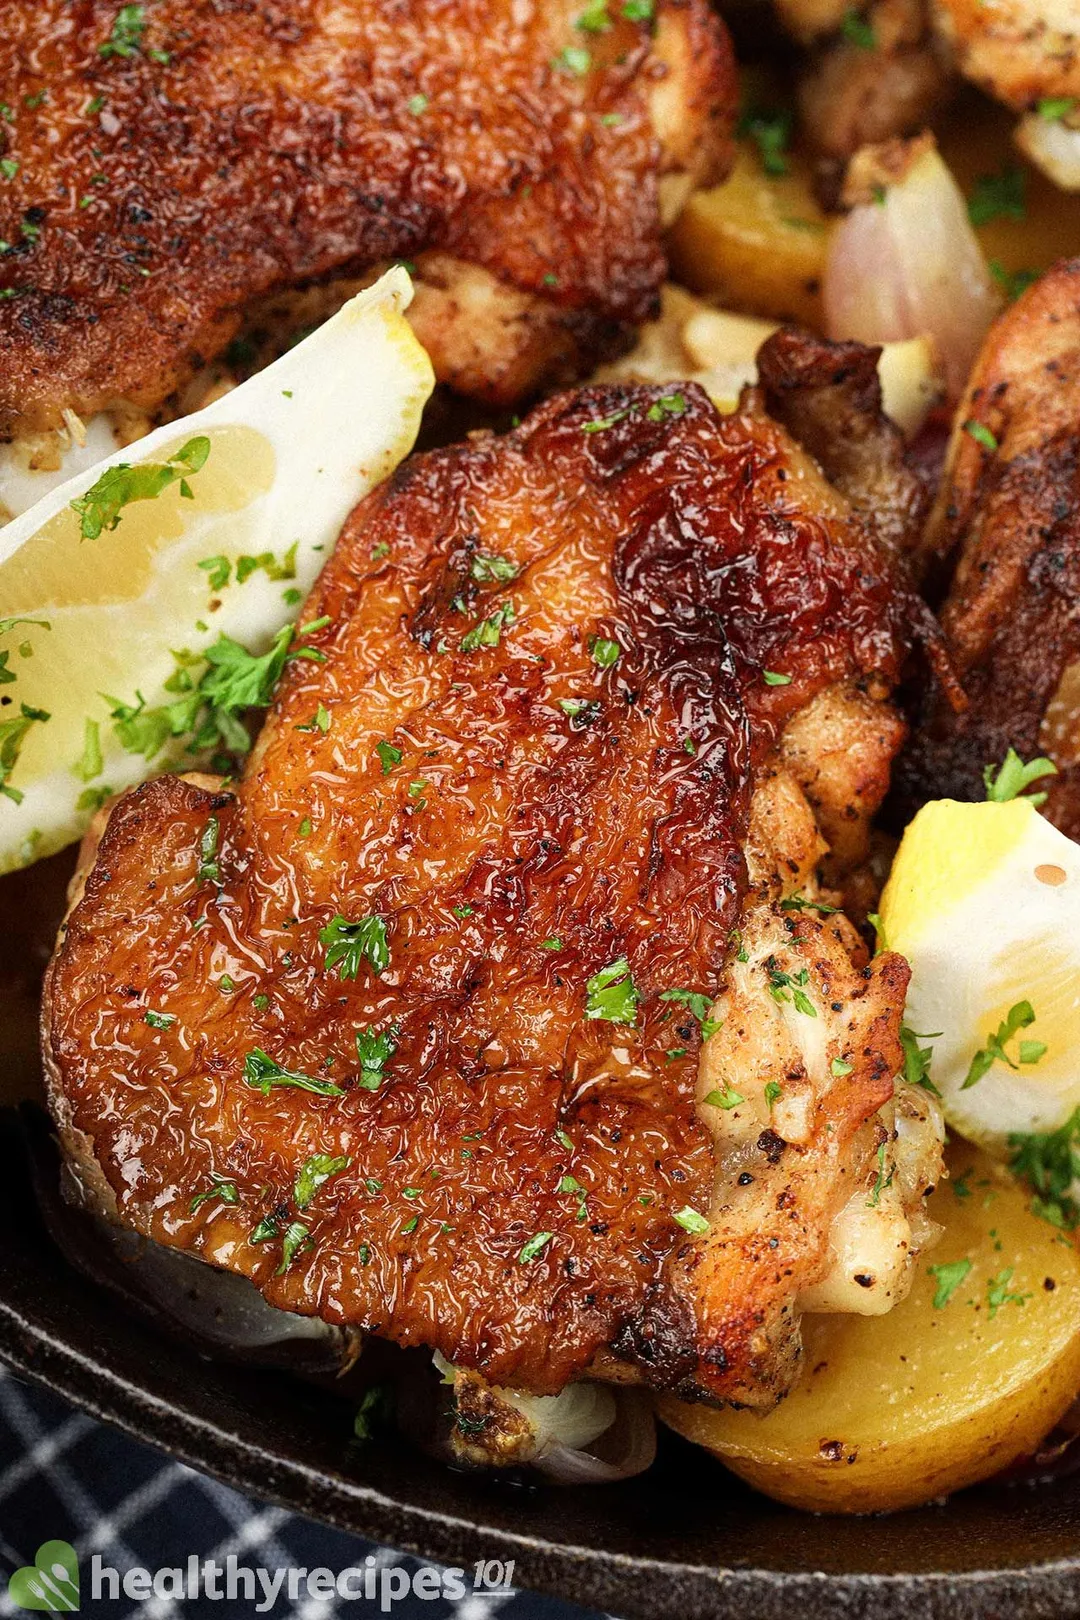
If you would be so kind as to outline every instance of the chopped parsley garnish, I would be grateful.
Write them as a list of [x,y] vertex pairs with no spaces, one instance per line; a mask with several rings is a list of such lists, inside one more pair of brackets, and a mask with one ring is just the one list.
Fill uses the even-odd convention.
[[512,602],[506,600],[492,614],[468,631],[461,637],[460,650],[468,655],[481,647],[494,647],[499,645],[502,629],[514,621],[514,608]]
[[627,958],[623,956],[610,963],[590,978],[586,985],[586,1018],[600,1019],[633,1026],[636,1022],[638,1005],[642,999],[633,982]]
[[[987,799],[994,802],[1007,802],[1019,796],[1032,783],[1050,775],[1057,775],[1058,768],[1050,758],[1040,757],[1025,764],[1015,750],[1010,747],[1002,764],[998,767],[991,765],[986,766],[983,773]],[[1029,796],[1036,808],[1047,800],[1047,792],[1041,792]]]
[[148,1008],[144,1015],[144,1023],[150,1027],[161,1030],[169,1029],[176,1021],[176,1015],[160,1013]]
[[706,1105],[719,1108],[726,1111],[732,1109],[745,1101],[744,1096],[733,1089],[725,1086],[724,1090],[716,1089],[709,1092],[703,1100]]
[[552,67],[575,77],[583,77],[588,73],[591,66],[591,53],[583,47],[568,45],[552,60]]
[[1077,104],[1075,98],[1069,97],[1047,97],[1039,100],[1037,104],[1037,111],[1040,118],[1052,122],[1061,121],[1074,112]]
[[624,0],[622,12],[624,18],[629,21],[651,21],[654,15],[655,0]]
[[212,1176],[212,1185],[192,1198],[189,1205],[189,1213],[193,1213],[204,1203],[215,1199],[227,1205],[236,1206],[239,1202],[238,1189],[234,1183]]
[[267,1097],[272,1090],[289,1088],[303,1090],[317,1095],[337,1097],[344,1095],[341,1087],[326,1079],[309,1076],[299,1072],[286,1069],[271,1058],[261,1048],[255,1048],[244,1058],[243,1079],[248,1086]]
[[684,414],[687,408],[685,396],[680,392],[676,392],[663,395],[657,400],[652,403],[646,413],[646,419],[654,423],[662,421],[669,416],[678,417]]
[[981,176],[976,182],[968,202],[969,219],[974,226],[982,226],[998,218],[1022,221],[1026,215],[1025,195],[1026,191],[1026,177],[1020,166],[1011,166],[994,175]]
[[786,109],[774,112],[752,108],[745,111],[739,121],[736,133],[741,137],[751,139],[757,146],[761,163],[766,174],[776,177],[786,175],[790,170],[785,156],[789,144],[794,121],[792,112]]
[[264,993],[258,993],[253,998],[253,1006],[256,1011],[261,1013],[267,1010],[270,1004],[270,999],[268,995]]
[[564,942],[559,936],[550,936],[540,943],[540,948],[547,951],[561,951],[564,947]]
[[972,1060],[961,1089],[969,1089],[979,1082],[995,1062],[1000,1062],[1017,1072],[1020,1065],[1031,1066],[1037,1064],[1046,1053],[1046,1043],[1035,1040],[1020,1040],[1015,1062],[1006,1051],[1006,1046],[1021,1030],[1030,1026],[1036,1019],[1030,1001],[1024,1000],[1013,1005],[995,1032],[987,1037],[986,1045],[978,1050]]
[[836,914],[839,908],[827,905],[821,902],[807,898],[800,893],[793,895],[781,900],[780,905],[781,910],[798,912],[811,911],[821,916],[826,916]]
[[20,703],[20,713],[0,722],[0,793],[18,805],[22,803],[24,796],[22,792],[10,785],[10,778],[15,768],[26,736],[35,723],[45,723],[52,717],[48,711]]
[[388,775],[401,760],[402,756],[402,751],[384,740],[377,743],[375,751],[379,759],[383,776]]
[[470,570],[473,580],[480,582],[507,582],[514,579],[519,571],[516,565],[504,556],[479,552],[471,558]]
[[620,657],[622,649],[618,641],[595,635],[590,637],[588,645],[591,658],[596,665],[602,669],[613,667]]
[[998,449],[998,440],[991,430],[982,423],[974,419],[968,419],[964,424],[964,431],[976,442],[992,453]]
[[709,1221],[690,1206],[684,1206],[681,1210],[675,1213],[673,1218],[688,1234],[699,1235],[709,1231]]
[[429,103],[429,98],[424,93],[417,93],[410,97],[407,103],[408,112],[415,116],[420,116],[427,110]]
[[594,419],[582,425],[582,431],[587,434],[591,434],[606,431],[626,418],[629,414],[629,407],[618,410],[605,417]]
[[358,974],[361,962],[366,960],[375,976],[381,975],[389,965],[390,959],[385,922],[374,913],[351,923],[339,913],[319,933],[319,942],[327,947],[325,966],[328,971],[337,967],[341,980],[355,980]]
[[867,1207],[874,1208],[878,1207],[882,1192],[892,1185],[896,1169],[894,1165],[886,1178],[885,1170],[886,1142],[882,1141],[877,1150],[877,1159],[878,1169],[873,1189],[870,1196],[866,1201]]
[[964,1258],[954,1262],[927,1266],[927,1271],[936,1281],[936,1290],[933,1300],[933,1309],[940,1310],[946,1306],[955,1291],[963,1282],[972,1268],[971,1259]]
[[294,1200],[299,1209],[305,1209],[312,1201],[317,1191],[327,1180],[343,1171],[352,1164],[350,1155],[333,1157],[325,1154],[314,1154],[304,1162],[295,1181]]
[[8,158],[0,159],[0,174],[5,179],[12,182],[16,177],[18,173],[20,165],[18,159]]
[[205,881],[219,883],[221,878],[218,856],[220,836],[220,824],[217,815],[210,815],[201,835],[199,845],[199,862],[197,870],[197,881],[201,883]]
[[581,698],[557,699],[558,706],[569,719],[573,730],[583,730],[592,724],[601,711],[601,706],[597,701]]
[[830,1072],[834,1078],[845,1078],[854,1072],[854,1066],[848,1061],[840,1057],[834,1057],[830,1063]]
[[1061,1230],[1073,1231],[1080,1223],[1080,1206],[1074,1189],[1080,1181],[1080,1106],[1063,1125],[1054,1131],[1043,1133],[1011,1133],[1007,1141],[1011,1152],[1008,1169],[1028,1184],[1032,1192],[1032,1211]]
[[82,539],[97,539],[103,530],[112,531],[118,526],[122,509],[133,502],[156,498],[169,486],[179,480],[181,496],[192,500],[193,494],[188,480],[204,467],[211,448],[210,439],[206,435],[193,437],[165,463],[130,464],[121,462],[107,469],[83,496],[68,504],[80,518]]
[[988,263],[988,268],[1009,302],[1015,301],[1022,293],[1038,279],[1039,272],[1025,267],[1011,272],[998,259],[990,259]]
[[362,1090],[377,1091],[385,1077],[385,1066],[396,1051],[397,1026],[392,1023],[388,1030],[380,1033],[370,1030],[356,1030],[355,1041],[360,1070],[358,1084]]
[[686,1006],[700,1025],[702,1039],[706,1040],[721,1027],[721,1021],[713,1020],[709,1016],[713,998],[706,994],[685,989],[677,988],[660,993],[659,1000]]
[[211,589],[215,591],[221,590],[228,584],[231,571],[231,564],[228,558],[222,555],[218,555],[200,560],[196,566],[208,574],[208,583]]
[[793,676],[769,670],[763,672],[763,679],[765,684],[772,687],[785,686],[791,684]]
[[902,1023],[899,1033],[904,1062],[904,1078],[907,1083],[920,1086],[936,1096],[941,1095],[929,1074],[933,1053],[932,1047],[921,1048],[918,1043],[923,1040],[939,1039],[941,1032],[921,1034]]
[[87,717],[84,722],[84,736],[83,749],[79,759],[72,768],[75,775],[84,782],[89,782],[102,773],[104,766],[100,740],[100,725],[95,721]]
[[309,1228],[303,1222],[293,1221],[287,1227],[283,1236],[280,1262],[275,1272],[275,1276],[280,1276],[286,1272],[301,1249],[310,1246]]
[[852,9],[846,12],[840,24],[840,31],[843,38],[860,49],[867,50],[875,50],[877,42],[873,26],[859,11]]
[[782,1094],[782,1084],[777,1081],[768,1081],[764,1088],[764,1096],[767,1107],[771,1110]]
[[575,27],[583,31],[597,33],[608,31],[613,25],[607,9],[607,0],[591,0],[585,10],[581,12],[575,20]]
[[775,1002],[779,1004],[791,1001],[798,1012],[810,1017],[817,1017],[817,1011],[804,988],[808,982],[808,970],[804,967],[794,974],[790,974],[780,969],[774,956],[770,956],[766,961],[765,966],[768,974],[770,994]]
[[1013,1276],[1013,1267],[1005,1267],[997,1277],[987,1280],[987,1301],[990,1319],[994,1318],[1000,1308],[1009,1303],[1021,1306],[1032,1297],[1030,1293],[1021,1294],[1010,1290],[1008,1286]]
[[297,731],[308,733],[313,733],[317,732],[325,735],[329,731],[331,723],[331,717],[325,706],[320,703],[309,721],[296,726]]
[[454,916],[462,920],[470,916],[474,913],[474,908],[468,904],[460,904],[451,908]]
[[[354,1419],[353,1432],[356,1439],[362,1441],[370,1440],[376,1430],[385,1427],[390,1421],[392,1401],[392,1393],[388,1385],[373,1385],[365,1393]],[[366,1264],[368,1259],[363,1259],[362,1263]]]
[[578,1205],[576,1215],[577,1221],[584,1222],[587,1218],[587,1194],[585,1189],[579,1181],[573,1175],[565,1174],[560,1181],[556,1191],[559,1195],[576,1197]]
[[519,1263],[525,1264],[534,1260],[543,1252],[554,1236],[553,1232],[548,1231],[536,1233],[528,1239],[521,1249],[518,1257]]
[[[98,46],[98,54],[104,58],[114,57],[128,59],[136,55],[142,48],[142,37],[146,27],[145,8],[140,4],[127,4],[121,7],[115,18],[109,39]],[[150,59],[162,64],[167,64],[170,58],[167,52],[151,48],[146,54]]]
[[567,1151],[573,1151],[574,1144],[572,1139],[565,1130],[559,1129],[554,1133],[556,1138]]
[[277,1220],[272,1216],[264,1216],[250,1232],[247,1242],[252,1245],[257,1245],[274,1239],[279,1234],[279,1226]]

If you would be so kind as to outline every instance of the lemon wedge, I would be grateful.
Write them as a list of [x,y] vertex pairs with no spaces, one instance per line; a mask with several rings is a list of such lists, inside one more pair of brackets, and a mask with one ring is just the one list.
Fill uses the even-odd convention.
[[0,872],[27,864],[78,837],[99,802],[157,770],[192,760],[191,736],[159,735],[146,718],[182,698],[206,667],[204,655],[225,636],[252,654],[264,654],[297,613],[351,508],[410,452],[434,381],[429,360],[403,317],[413,291],[405,270],[395,268],[271,366],[196,414],[168,425],[61,484],[0,530]]
[[942,1094],[946,1118],[957,1131],[1001,1157],[1009,1155],[1009,1135],[1057,1130],[1080,1104],[1080,847],[1043,818],[1029,798],[1001,803],[936,801],[924,806],[906,830],[881,901],[881,924],[887,945],[907,957],[912,970],[905,1017],[925,1048],[932,1048],[930,1076]]

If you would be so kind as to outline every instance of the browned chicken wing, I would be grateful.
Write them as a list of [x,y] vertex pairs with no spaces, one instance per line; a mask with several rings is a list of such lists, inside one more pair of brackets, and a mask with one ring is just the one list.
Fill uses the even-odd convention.
[[896,1082],[906,965],[887,953],[872,961],[817,874],[830,837],[845,864],[859,860],[903,729],[886,699],[905,651],[909,605],[867,529],[780,427],[752,409],[725,419],[694,385],[591,388],[545,403],[517,430],[415,458],[354,512],[303,616],[309,622],[242,782],[163,778],[123,797],[110,812],[48,976],[44,1034],[53,1108],[87,1194],[143,1233],[251,1277],[272,1303],[438,1351],[499,1384],[549,1393],[591,1370],[711,1398],[770,1404],[795,1375],[802,1308],[883,1311],[902,1295],[923,1234],[920,1200],[939,1170],[940,1125],[928,1094]]
[[1080,260],[1059,264],[1026,292],[991,328],[958,413],[942,492],[928,532],[928,565],[955,571],[940,617],[952,660],[969,702],[962,710],[937,683],[928,691],[914,741],[902,768],[901,788],[906,801],[943,797],[978,799],[985,797],[984,766],[1001,762],[1010,746],[1025,759],[1048,752],[1061,768],[1060,776],[1039,786],[1050,788],[1045,812],[1073,837],[1080,836],[1080,478],[1078,459],[1080,411]]
[[464,390],[504,403],[554,377],[567,376],[652,311],[664,269],[660,225],[694,181],[721,175],[735,99],[734,70],[723,26],[703,0],[660,0],[636,18],[614,4],[582,29],[580,0],[262,0],[159,0],[151,7],[0,0],[1,145],[9,167],[0,198],[0,436],[59,426],[65,407],[84,416],[119,399],[154,408],[235,334],[251,301],[288,286],[410,259],[422,281],[415,321],[441,375]]

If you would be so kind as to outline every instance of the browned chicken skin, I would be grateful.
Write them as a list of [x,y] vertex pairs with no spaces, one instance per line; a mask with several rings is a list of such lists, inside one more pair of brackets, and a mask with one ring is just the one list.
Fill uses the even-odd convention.
[[[414,458],[354,512],[302,618],[327,621],[303,639],[320,656],[291,662],[243,781],[230,789],[165,777],[123,797],[113,809],[47,979],[44,1036],[53,1107],[79,1174],[95,1198],[145,1234],[252,1277],[272,1303],[438,1350],[497,1383],[548,1392],[614,1358],[657,1387],[768,1405],[795,1375],[800,1308],[884,1310],[902,1291],[918,1241],[912,1211],[936,1173],[937,1135],[917,1188],[882,1169],[902,1123],[894,1092],[906,966],[888,953],[870,962],[850,923],[813,902],[825,828],[846,828],[846,857],[858,860],[902,730],[885,699],[904,655],[908,604],[866,529],[782,429],[752,410],[724,419],[691,384],[682,389],[599,386],[547,402],[516,431]],[[327,955],[335,918],[385,933],[386,955],[357,953],[350,978]],[[840,1276],[858,1243],[836,1230],[879,1223],[874,1262]],[[296,1180],[315,1153],[337,1164],[305,1205]],[[383,1066],[358,1061],[357,1031],[390,1037]],[[699,1023],[715,996],[723,1027],[702,1047]],[[255,1052],[303,1079],[280,1086]]]
[[969,704],[960,710],[938,684],[928,691],[914,741],[902,768],[900,787],[905,802],[939,797],[984,798],[984,766],[1001,762],[1010,746],[1025,759],[1049,752],[1062,770],[1051,782],[1045,813],[1073,837],[1080,836],[1080,470],[1080,259],[1060,263],[1035,284],[991,327],[958,413],[942,491],[928,531],[926,561],[931,570],[953,573],[940,618],[950,654]]
[[723,26],[703,0],[657,0],[653,22],[628,20],[613,6],[606,30],[579,29],[580,0],[262,0],[157,0],[126,30],[114,1],[0,0],[0,82],[11,116],[0,127],[6,156],[19,165],[0,198],[0,333],[0,436],[58,426],[65,407],[84,416],[120,398],[153,408],[236,333],[250,301],[291,285],[406,258],[415,261],[422,285],[415,321],[442,377],[500,403],[576,369],[652,311],[663,273],[661,216],[693,182],[722,174],[735,98],[734,69]]

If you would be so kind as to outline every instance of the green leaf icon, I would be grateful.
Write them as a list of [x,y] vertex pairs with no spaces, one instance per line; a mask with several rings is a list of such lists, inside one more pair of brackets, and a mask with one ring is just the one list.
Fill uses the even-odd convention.
[[35,1565],[20,1568],[9,1578],[8,1593],[11,1601],[23,1610],[54,1612],[73,1612],[79,1609],[79,1574],[77,1558],[72,1546],[64,1540],[52,1540],[41,1545],[37,1550]]

